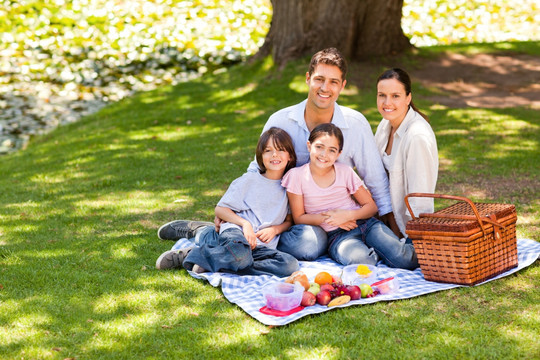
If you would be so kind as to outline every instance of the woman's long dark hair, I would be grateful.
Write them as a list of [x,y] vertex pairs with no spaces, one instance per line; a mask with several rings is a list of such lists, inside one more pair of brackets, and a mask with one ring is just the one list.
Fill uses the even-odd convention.
[[[406,91],[406,95],[410,94],[412,89],[411,82],[409,75],[403,70],[399,68],[393,68],[385,71],[380,75],[377,81],[377,85],[381,80],[391,79],[395,79],[401,83],[402,83]],[[416,107],[411,98],[410,106],[417,112],[427,121],[429,122],[429,118],[422,112]]]

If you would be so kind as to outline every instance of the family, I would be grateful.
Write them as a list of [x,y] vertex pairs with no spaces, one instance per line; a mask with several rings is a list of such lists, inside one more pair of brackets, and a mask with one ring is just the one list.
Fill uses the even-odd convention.
[[[156,261],[156,269],[184,268],[196,273],[220,271],[248,275],[268,274],[280,277],[288,276],[299,268],[298,260],[311,261],[325,254],[340,264],[376,264],[380,261],[390,267],[413,269],[419,267],[414,247],[405,230],[405,225],[411,218],[404,203],[404,197],[411,192],[434,193],[438,174],[438,152],[435,136],[426,116],[416,108],[412,100],[410,75],[398,68],[390,69],[382,73],[377,81],[377,107],[382,117],[374,137],[367,119],[359,112],[335,103],[346,84],[347,63],[336,48],[328,48],[318,52],[312,58],[305,78],[309,89],[307,99],[300,103],[280,110],[270,116],[258,141],[255,158],[244,175],[234,180],[216,206],[214,223],[201,221],[177,220],[165,224],[158,229],[158,238],[169,240],[187,238],[193,243],[192,247],[164,252]],[[409,203],[415,214],[434,211],[433,198],[410,198]]]

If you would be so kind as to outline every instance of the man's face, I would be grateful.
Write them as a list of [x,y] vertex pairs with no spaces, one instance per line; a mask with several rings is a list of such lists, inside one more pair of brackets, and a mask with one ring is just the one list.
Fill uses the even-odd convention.
[[318,64],[315,68],[312,74],[306,73],[306,82],[309,86],[308,101],[309,105],[314,106],[319,109],[326,109],[333,108],[334,104],[337,100],[346,83],[346,80],[342,80],[342,72],[337,66],[324,64]]

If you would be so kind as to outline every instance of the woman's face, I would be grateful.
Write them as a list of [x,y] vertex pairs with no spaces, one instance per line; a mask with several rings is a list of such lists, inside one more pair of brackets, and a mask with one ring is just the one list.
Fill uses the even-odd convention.
[[407,114],[411,100],[411,94],[406,94],[404,85],[396,79],[383,79],[377,85],[377,107],[382,117],[390,121],[393,127],[399,126]]

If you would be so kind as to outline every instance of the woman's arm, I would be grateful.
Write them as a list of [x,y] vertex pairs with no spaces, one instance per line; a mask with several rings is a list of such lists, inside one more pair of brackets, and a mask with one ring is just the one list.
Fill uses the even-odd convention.
[[259,230],[256,234],[257,238],[263,242],[267,242],[272,240],[276,236],[289,229],[293,224],[292,217],[289,213],[282,224],[270,226],[266,228]]
[[303,195],[299,195],[288,192],[287,191],[287,195],[289,200],[289,204],[294,222],[296,224],[319,225],[325,222],[327,217],[321,214],[307,214],[305,211],[303,199]]
[[216,216],[224,221],[232,223],[241,226],[245,237],[249,244],[252,250],[256,247],[257,243],[257,238],[255,234],[252,226],[250,222],[242,218],[229,208],[220,206],[216,206],[215,211]]
[[341,227],[342,224],[360,219],[366,219],[375,215],[378,210],[377,206],[370,194],[363,186],[360,186],[353,196],[361,207],[360,209],[346,210],[341,209],[328,211],[323,213],[329,217],[325,220],[329,225]]

